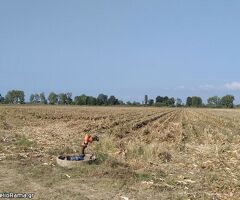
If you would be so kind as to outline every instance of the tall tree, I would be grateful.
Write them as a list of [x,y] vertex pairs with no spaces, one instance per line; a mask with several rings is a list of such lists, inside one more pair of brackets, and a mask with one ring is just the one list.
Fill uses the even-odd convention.
[[67,100],[67,95],[64,93],[60,93],[58,96],[59,100],[59,104],[63,105],[66,104]]
[[140,106],[142,104],[139,102],[133,101],[132,105],[136,106]]
[[58,95],[56,93],[52,92],[51,92],[48,97],[49,104],[52,104],[53,105],[58,103]]
[[235,99],[233,95],[225,95],[227,96],[223,96],[221,100],[222,101],[222,105],[225,107],[229,108],[233,108],[234,104],[233,103]]
[[190,107],[191,105],[192,107],[192,97],[187,97],[186,104],[186,106]]
[[46,99],[45,98],[44,93],[36,94],[38,93],[34,94],[31,94],[30,96],[30,100],[29,98],[30,103],[46,103]]
[[43,104],[47,104],[47,101],[45,97],[45,95],[42,91],[42,93],[40,93],[40,103]]
[[0,95],[0,103],[4,103],[4,97],[2,97],[1,93]]
[[176,101],[176,106],[178,107],[182,106],[182,100],[179,98],[177,98]]
[[164,97],[158,96],[156,98],[156,103],[162,103],[164,101]]
[[169,98],[170,97],[166,96],[164,97],[163,98],[163,102],[167,103],[169,99]]
[[220,107],[222,103],[221,100],[221,98],[217,96],[212,96],[214,97],[209,97],[208,100],[208,105],[212,107]]
[[130,106],[131,105],[133,104],[129,101],[127,101],[126,104]]
[[35,96],[35,103],[40,103],[40,95],[36,93]]
[[20,104],[24,104],[25,102],[25,98],[24,91],[18,91],[18,95],[19,101]]
[[202,106],[202,101],[201,97],[193,96],[192,99],[192,106],[194,107],[198,107]]
[[148,104],[150,106],[152,106],[154,104],[154,100],[153,99],[149,99]]
[[5,98],[3,96],[1,99],[1,103],[4,104],[6,103]]
[[147,105],[148,103],[148,95],[145,95],[144,100],[144,104]]
[[103,94],[99,94],[97,98],[97,104],[100,105],[107,105],[108,96]]
[[125,104],[122,100],[118,100],[119,105],[125,105]]
[[34,100],[35,96],[36,95],[32,94],[30,96],[29,102],[30,100],[30,103],[34,103]]
[[88,96],[87,96],[84,94],[80,95],[82,96],[76,96],[74,100],[76,105],[87,105]]
[[24,92],[20,90],[10,90],[12,91],[8,91],[8,92],[5,98],[6,98],[6,101],[7,103],[18,104],[18,103],[23,104],[25,103],[24,94]]
[[111,105],[117,105],[118,103],[118,99],[114,98],[116,97],[112,95],[112,97],[111,95],[108,99],[108,104]]
[[87,105],[96,105],[97,103],[97,99],[95,97],[89,96],[88,95],[87,101]]
[[72,97],[72,93],[68,93],[70,92],[66,93],[67,99],[66,100],[66,104],[72,104],[72,100],[73,102]]
[[175,100],[173,96],[172,98],[168,98],[167,102],[166,100],[168,106],[173,106],[175,104]]

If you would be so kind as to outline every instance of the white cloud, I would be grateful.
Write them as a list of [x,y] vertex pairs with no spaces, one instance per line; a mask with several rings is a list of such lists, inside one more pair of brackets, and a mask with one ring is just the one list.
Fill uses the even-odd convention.
[[179,90],[183,89],[186,89],[186,87],[182,85],[180,85],[175,88],[177,89],[181,89]]
[[203,85],[195,86],[191,86],[187,87],[183,85],[180,85],[175,88],[175,89],[180,90],[188,90],[192,91],[207,90],[213,90],[218,89],[214,86],[209,84],[205,84]]
[[224,88],[231,90],[240,90],[240,82],[233,82],[231,83],[226,83],[224,86]]
[[208,90],[216,89],[216,87],[212,85],[206,84],[205,85],[201,85],[200,84],[199,89]]

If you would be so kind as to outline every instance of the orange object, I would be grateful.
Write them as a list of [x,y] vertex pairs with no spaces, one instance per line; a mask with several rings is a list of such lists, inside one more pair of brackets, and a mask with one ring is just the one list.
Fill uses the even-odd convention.
[[90,144],[93,140],[91,135],[85,135],[82,146],[87,146],[89,142]]

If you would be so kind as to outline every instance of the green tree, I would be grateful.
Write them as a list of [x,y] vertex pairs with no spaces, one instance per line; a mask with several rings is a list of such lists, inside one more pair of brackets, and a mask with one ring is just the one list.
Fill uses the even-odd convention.
[[72,98],[72,93],[66,93],[67,99],[66,100],[66,104],[70,105],[70,103],[71,105],[73,101]]
[[140,106],[142,104],[139,102],[133,101],[132,105],[136,106]]
[[6,101],[6,102],[11,104],[16,103],[15,96],[14,92],[12,91],[8,91],[8,92],[5,97]]
[[198,107],[202,106],[202,101],[201,97],[193,96],[192,99],[192,106],[194,107]]
[[223,106],[229,108],[233,108],[234,106],[233,102],[234,102],[235,99],[233,95],[225,95],[227,96],[223,96],[221,100]]
[[179,98],[177,98],[176,101],[176,105],[177,107],[181,107],[182,105],[182,100]]
[[129,101],[127,101],[126,104],[130,106],[131,105],[133,104]]
[[29,102],[30,100],[30,103],[34,103],[34,100],[35,96],[36,95],[32,94],[30,96]]
[[115,96],[114,97],[113,95],[109,97],[108,100],[108,105],[115,105],[119,104],[117,97],[116,99]]
[[147,105],[148,103],[148,95],[145,95],[144,100],[144,104]]
[[160,96],[157,96],[156,99],[156,103],[163,103],[164,102],[164,98]]
[[39,94],[35,94],[35,103],[40,103],[40,95]]
[[58,96],[59,100],[59,104],[63,105],[67,103],[67,95],[64,93],[60,93]]
[[169,106],[173,106],[175,103],[175,99],[173,98],[174,97],[170,98],[167,96],[164,97],[158,96],[157,95],[156,100],[155,106],[160,107]]
[[125,103],[121,100],[118,101],[119,105],[125,105]]
[[170,97],[167,96],[163,97],[163,102],[167,104],[167,103],[169,99],[169,98]]
[[208,106],[213,107],[221,107],[222,104],[221,99],[221,98],[217,96],[212,96],[214,97],[209,97],[208,100]]
[[9,90],[5,98],[7,103],[18,104],[24,104],[25,102],[24,96],[25,96],[23,91],[19,90],[11,90],[10,92]]
[[87,105],[88,96],[87,96],[84,94],[80,96],[80,99],[81,105]]
[[47,101],[45,97],[45,95],[42,91],[42,93],[40,93],[40,103],[43,104],[47,104]]
[[30,96],[30,100],[29,98],[30,103],[40,103],[40,95],[36,93],[37,94],[31,94]]
[[95,97],[89,96],[88,95],[87,101],[87,105],[96,105],[97,103],[97,99]]
[[0,96],[0,102],[1,104],[4,103],[4,97],[2,97],[1,93]]
[[157,107],[166,107],[168,105],[164,102],[161,102],[160,104],[160,102],[156,102],[155,105]]
[[48,97],[49,104],[53,105],[58,103],[58,95],[56,93],[52,92],[51,92]]
[[190,107],[191,105],[192,107],[192,97],[187,97],[186,104],[186,106]]
[[20,104],[24,104],[25,102],[25,98],[24,91],[18,91],[18,96],[17,94],[19,101]]
[[84,94],[80,95],[82,96],[76,96],[74,100],[76,105],[87,105],[88,96],[87,96]]
[[108,96],[103,94],[99,94],[97,98],[97,104],[100,105],[107,105]]
[[172,98],[168,98],[168,101],[167,99],[166,103],[168,106],[173,106],[175,104],[175,100],[172,96]]
[[148,105],[151,106],[154,104],[154,100],[152,99],[151,98],[148,102]]
[[76,105],[80,105],[80,101],[79,96],[75,96],[74,99],[74,104]]

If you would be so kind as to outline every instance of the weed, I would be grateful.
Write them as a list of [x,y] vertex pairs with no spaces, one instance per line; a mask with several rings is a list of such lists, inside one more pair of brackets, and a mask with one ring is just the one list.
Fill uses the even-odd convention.
[[108,155],[103,153],[97,153],[96,156],[97,159],[94,161],[94,165],[95,164],[99,165],[103,163],[108,159]]
[[136,177],[138,181],[149,181],[153,179],[153,175],[149,173],[143,172],[141,173],[136,173]]
[[27,148],[31,147],[35,145],[35,142],[28,139],[24,136],[17,136],[15,143],[16,147],[21,148]]

